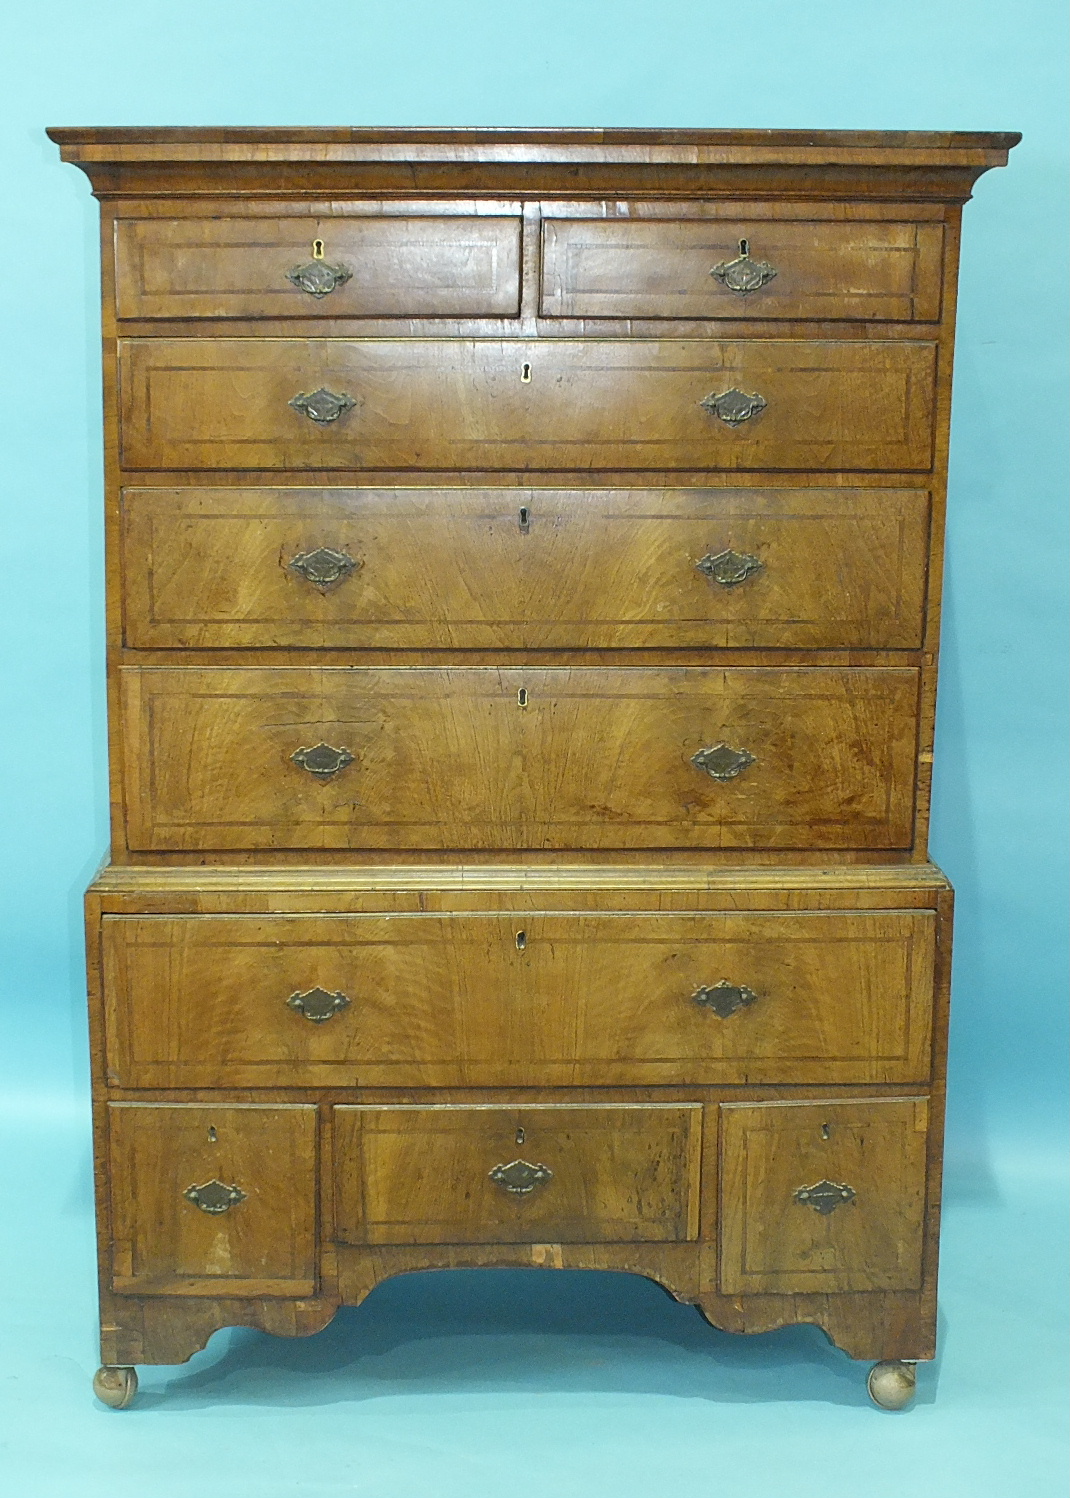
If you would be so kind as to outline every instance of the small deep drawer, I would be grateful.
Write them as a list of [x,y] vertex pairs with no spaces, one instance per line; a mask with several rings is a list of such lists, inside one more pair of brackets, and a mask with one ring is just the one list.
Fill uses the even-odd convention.
[[303,1297],[314,1294],[316,1285],[317,1191],[316,1107],[303,1104],[195,1104],[122,1102],[108,1104],[113,1289],[136,1294]]
[[667,470],[927,471],[932,464],[936,345],[930,341],[677,340],[181,339],[121,339],[121,465],[131,471],[281,470],[484,471]]
[[544,223],[541,309],[544,316],[597,318],[764,319],[930,322],[940,318],[943,228],[941,224],[861,220],[843,223],[757,217],[749,220],[583,219],[549,219]]
[[119,219],[116,230],[118,316],[122,319],[170,319],[463,316],[517,316],[519,309],[520,217],[446,216],[373,216],[347,217]]
[[550,648],[645,647],[919,648],[922,644],[929,520],[928,492],[885,488],[744,490],[636,489],[290,488],[127,488],[122,495],[125,641],[132,647]]
[[103,967],[109,1081],[124,1087],[654,1085],[925,1082],[929,1074],[936,917],[925,910],[727,914],[555,913],[518,910],[513,912],[439,914],[104,916]]
[[920,1287],[925,1213],[928,1101],[926,1097],[721,1105],[720,1289],[727,1295],[916,1290]]
[[349,1244],[571,1242],[650,1242],[694,1240],[698,1237],[702,1107],[697,1104],[603,1104],[579,1106],[342,1106],[334,1109],[335,1211],[337,1240]]
[[505,848],[906,848],[911,846],[919,676],[914,668],[488,667],[129,667],[121,669],[129,842],[134,849]]

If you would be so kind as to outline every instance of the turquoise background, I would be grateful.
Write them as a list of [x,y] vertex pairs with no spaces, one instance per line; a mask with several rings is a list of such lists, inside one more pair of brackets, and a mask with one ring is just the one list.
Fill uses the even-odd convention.
[[[541,5],[290,0],[9,6],[1,40],[0,430],[3,860],[0,971],[0,1473],[12,1498],[370,1494],[378,1498],[646,1498],[673,1483],[738,1498],[913,1494],[1040,1498],[1062,1492],[1063,1159],[1065,1131],[1065,201],[1064,6],[1056,0],[872,0],[545,1]],[[866,1408],[860,1371],[807,1327],[744,1340],[713,1333],[646,1282],[610,1276],[484,1274],[412,1277],[386,1286],[316,1340],[289,1344],[248,1332],[223,1332],[187,1368],[149,1372],[138,1408],[119,1417],[94,1405],[87,1387],[95,1356],[80,897],[106,845],[97,221],[87,182],[44,137],[45,125],[543,125],[1022,130],[1008,169],[982,176],[965,218],[951,458],[949,543],[932,851],[959,888],[940,1352],[911,1415],[891,1418]]]

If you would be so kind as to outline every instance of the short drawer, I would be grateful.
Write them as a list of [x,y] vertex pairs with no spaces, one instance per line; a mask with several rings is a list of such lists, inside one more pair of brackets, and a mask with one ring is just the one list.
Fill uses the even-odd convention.
[[132,849],[325,848],[907,848],[911,843],[919,672],[911,668],[270,668],[123,668],[122,672],[128,834]]
[[920,1288],[925,1214],[928,1101],[926,1097],[721,1105],[720,1289],[725,1295],[821,1293],[912,1290]]
[[120,219],[116,226],[117,308],[120,319],[170,319],[461,316],[516,316],[519,310],[520,217],[466,216],[393,216],[314,219],[309,217],[245,218]]
[[932,911],[640,914],[526,913],[103,917],[103,964],[109,1081],[128,1087],[645,1085],[925,1082],[928,1076],[936,930]]
[[929,518],[928,492],[881,488],[744,490],[630,489],[294,488],[126,488],[121,499],[126,644],[137,648],[269,647],[520,648],[649,647],[919,648],[922,644]]
[[687,1241],[698,1237],[702,1106],[695,1104],[603,1104],[582,1106],[540,1106],[338,1107],[334,1109],[335,1211],[337,1240],[349,1244]]
[[178,339],[121,339],[121,463],[127,470],[573,470],[612,469],[926,471],[932,464],[936,344],[927,341],[645,340],[452,340]]
[[941,224],[880,221],[830,222],[762,217],[749,220],[549,219],[544,223],[541,309],[544,316],[598,318],[765,319],[927,322],[940,318],[943,229]]
[[138,1294],[303,1297],[316,1293],[317,1204],[316,1107],[302,1104],[147,1104],[125,1102],[108,1105],[114,1290]]

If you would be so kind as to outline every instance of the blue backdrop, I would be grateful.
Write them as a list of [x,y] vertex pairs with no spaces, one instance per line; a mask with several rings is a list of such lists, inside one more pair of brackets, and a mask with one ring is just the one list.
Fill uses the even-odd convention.
[[[0,1307],[14,1349],[54,1329],[59,1364],[93,1365],[80,895],[106,845],[97,216],[84,175],[59,163],[46,124],[709,126],[1023,130],[1008,169],[983,176],[965,215],[951,459],[949,539],[932,851],[958,887],[949,1150],[951,1202],[989,1204],[994,1217],[963,1225],[959,1282],[945,1255],[945,1306],[971,1277],[1007,1336],[999,1258],[969,1259],[977,1234],[1024,1233],[1010,1278],[1040,1296],[1012,1313],[1017,1344],[1052,1322],[1040,1265],[1051,1244],[1039,1187],[1063,1151],[1066,1011],[1063,963],[1065,894],[1065,225],[1064,6],[1057,0],[713,0],[544,0],[540,5],[481,5],[475,0],[229,0],[229,4],[54,0],[46,7],[12,6],[3,22],[0,428],[3,434],[0,600],[3,877],[0,965],[0,1114],[19,1143],[0,1156],[26,1178],[28,1221],[0,1223],[20,1299]],[[666,1452],[692,1449],[669,1413],[632,1457],[619,1458],[647,1414],[626,1416],[616,1459],[583,1467],[607,1429],[583,1426],[582,1388],[530,1448],[495,1467],[480,1429],[499,1428],[523,1357],[490,1388],[487,1419],[431,1441],[420,1466],[421,1439],[463,1382],[447,1355],[408,1436],[382,1436],[373,1467],[287,1478],[259,1437],[236,1436],[257,1479],[228,1493],[365,1492],[427,1498],[538,1493],[649,1493],[667,1476]],[[142,1433],[157,1493],[197,1491],[164,1481],[188,1436],[176,1426],[86,1424],[73,1447],[24,1444],[18,1385],[0,1380],[0,1454],[38,1464],[17,1495],[137,1492]],[[913,1491],[953,1494],[973,1469],[971,1493],[1048,1495],[1050,1426],[1005,1428],[932,1425],[933,1451],[962,1449],[937,1482],[915,1423]],[[760,1427],[758,1466],[722,1430],[706,1483],[719,1471],[733,1496],[811,1492],[789,1450],[796,1424]],[[549,1338],[600,1293],[622,1328],[650,1329],[617,1280],[561,1291],[533,1330]],[[521,1336],[491,1292],[455,1278],[441,1313]],[[222,1367],[240,1384],[241,1368],[275,1358],[223,1333]],[[382,1313],[412,1331],[432,1313],[390,1286]],[[106,1480],[115,1441],[128,1442],[130,1489]],[[569,1385],[564,1360],[531,1386],[552,1400]],[[163,1402],[159,1411],[219,1410],[219,1390],[200,1403]],[[686,1390],[654,1381],[634,1395],[667,1401]],[[867,1478],[872,1495],[904,1472],[881,1468]],[[84,1381],[73,1380],[70,1407],[87,1420]],[[977,1304],[961,1302],[962,1324],[979,1325]],[[780,1434],[789,1487],[776,1477]],[[768,1400],[760,1380],[738,1399]],[[768,1367],[794,1357],[790,1336]]]

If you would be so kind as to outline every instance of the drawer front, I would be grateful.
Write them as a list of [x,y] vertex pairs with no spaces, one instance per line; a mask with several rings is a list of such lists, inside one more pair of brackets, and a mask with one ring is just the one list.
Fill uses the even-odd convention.
[[583,1106],[338,1107],[333,1110],[337,1239],[350,1244],[687,1241],[698,1237],[701,1105],[604,1104]]
[[108,1072],[113,1084],[131,1087],[277,1086],[460,1086],[920,1082],[928,1077],[935,934],[933,912],[640,915],[528,912],[469,915],[223,916],[105,916],[103,926]]
[[792,1103],[729,1104],[721,1106],[720,1290],[727,1295],[916,1290],[920,1288],[925,1204],[928,1103],[927,1098]]
[[130,847],[137,849],[315,848],[907,848],[911,844],[918,679],[915,669],[491,668],[152,668],[122,670]]
[[215,1105],[110,1103],[108,1107],[113,1248],[113,1289],[138,1294],[303,1297],[316,1293],[316,1107],[309,1105]]
[[544,223],[541,310],[545,316],[577,317],[931,321],[939,319],[943,233],[942,225],[868,221],[841,223],[759,219],[744,221],[551,219]]
[[[132,470],[292,469],[419,470],[760,469],[925,471],[932,465],[935,344],[927,342],[646,340],[580,341],[151,339],[121,341],[122,464]],[[319,421],[290,403],[316,394]],[[730,422],[702,405],[717,400]]]
[[930,499],[925,491],[880,489],[739,491],[707,490],[300,489],[124,489],[122,515],[126,643],[135,647],[325,647],[466,648],[671,647],[920,648],[922,641]]
[[317,220],[310,218],[119,219],[116,231],[118,317],[123,318],[275,318],[518,315],[520,291],[520,218],[460,216],[399,216]]

